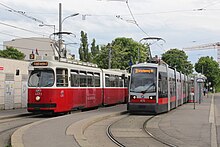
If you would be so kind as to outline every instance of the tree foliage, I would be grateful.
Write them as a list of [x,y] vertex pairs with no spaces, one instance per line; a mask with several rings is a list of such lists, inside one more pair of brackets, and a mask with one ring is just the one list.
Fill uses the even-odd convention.
[[96,45],[96,42],[94,38],[91,44],[91,55],[90,59],[91,57],[91,62],[94,63],[97,61],[95,59],[96,57],[99,53],[99,47],[100,46]]
[[[91,47],[89,51],[89,47],[87,33],[83,33],[85,32],[81,31],[81,42],[79,50],[79,57],[81,61],[85,62],[89,62],[96,63],[95,57],[96,59],[96,57],[99,53],[99,47],[100,46],[96,45],[96,43],[95,39],[92,40]],[[91,49],[91,53],[90,51]]]
[[166,52],[162,54],[162,60],[166,62],[168,65],[177,69],[177,71],[180,71],[186,74],[189,74],[193,72],[193,65],[189,62],[191,61],[187,61],[188,59],[188,57],[184,51],[180,50],[175,48],[176,49],[171,49]]
[[220,78],[220,71],[218,62],[217,62],[212,58],[214,57],[210,57],[209,56],[205,57],[201,57],[195,65],[195,69],[198,73],[202,73],[207,77],[207,81],[212,83],[212,87],[213,85],[214,87],[218,85],[220,81],[219,76]]
[[110,43],[109,43],[106,45],[102,46],[100,52],[95,59],[96,63],[101,68],[108,68],[109,62],[109,56],[111,56],[111,68],[126,69],[128,69],[132,63],[133,64],[136,63],[138,60],[138,48],[140,51],[140,62],[145,62],[148,58],[148,50],[149,50],[148,46],[145,46],[137,42],[130,38],[126,38],[122,37],[121,38],[117,38]]
[[11,59],[24,60],[25,56],[25,54],[24,54],[16,49],[17,48],[10,47],[6,47],[6,50],[0,50],[0,57],[7,58]]
[[81,31],[81,40],[80,38],[81,42],[79,50],[79,57],[81,61],[86,62],[90,62],[90,55],[88,47],[88,42],[87,33],[84,33],[84,31]]

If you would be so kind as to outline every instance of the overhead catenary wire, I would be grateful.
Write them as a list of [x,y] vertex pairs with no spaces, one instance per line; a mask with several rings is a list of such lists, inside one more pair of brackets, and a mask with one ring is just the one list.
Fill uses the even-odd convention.
[[128,3],[128,0],[126,0],[126,4],[129,10],[130,14],[132,17],[135,24],[145,35],[149,36],[148,33],[147,33],[140,27],[135,18]]
[[0,24],[6,26],[10,27],[21,30],[35,34],[42,36],[43,36],[45,35],[34,31],[23,28],[12,25],[2,22],[0,22]]
[[7,8],[9,12],[13,12],[21,15],[34,21],[38,22],[42,24],[44,24],[44,22],[32,16],[27,15],[24,11],[19,11],[12,8],[0,2],[0,6],[1,5],[6,8]]
[[[137,22],[134,16],[128,3],[128,0],[126,0],[126,4],[129,10],[130,14],[131,15],[133,20],[135,24],[143,33],[149,37],[151,36],[141,28]],[[156,41],[156,45],[163,50],[165,50],[159,45]]]
[[217,2],[212,2],[212,3],[205,6],[199,9],[204,9],[215,5],[220,3],[220,1],[215,1]]

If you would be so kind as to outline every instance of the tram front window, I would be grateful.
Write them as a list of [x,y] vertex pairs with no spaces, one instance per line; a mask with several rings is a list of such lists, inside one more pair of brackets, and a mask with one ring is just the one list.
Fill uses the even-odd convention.
[[54,84],[55,78],[54,73],[52,69],[43,69],[41,70],[36,70],[32,71],[29,78],[28,85],[30,87],[52,87]]
[[137,68],[133,68],[132,72],[131,79],[130,91],[132,92],[145,93],[149,93],[156,92],[156,68],[149,68],[139,67]]

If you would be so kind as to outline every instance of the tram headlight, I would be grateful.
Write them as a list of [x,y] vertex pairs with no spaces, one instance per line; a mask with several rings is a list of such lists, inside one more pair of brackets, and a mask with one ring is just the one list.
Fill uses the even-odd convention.
[[40,99],[40,96],[36,96],[35,100],[38,101],[40,101],[41,97]]
[[130,95],[130,99],[136,99],[138,97],[135,95]]
[[155,100],[156,98],[156,96],[149,96],[150,101],[151,100]]

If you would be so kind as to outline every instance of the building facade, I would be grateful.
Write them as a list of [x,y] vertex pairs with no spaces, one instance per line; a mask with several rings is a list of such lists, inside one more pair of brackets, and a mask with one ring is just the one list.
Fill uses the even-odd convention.
[[28,68],[29,62],[27,61],[15,60],[3,58],[0,58],[0,109],[8,109],[23,108],[27,106],[27,88],[28,72]]
[[14,39],[10,41],[4,41],[3,44],[4,48],[2,49],[6,49],[6,47],[12,47],[17,49],[21,52],[25,54],[25,60],[30,60],[30,54],[35,54],[41,56],[46,56],[44,55],[53,56],[58,56],[57,52],[56,51],[55,45],[55,41],[48,38],[32,37],[30,38],[22,38]]

